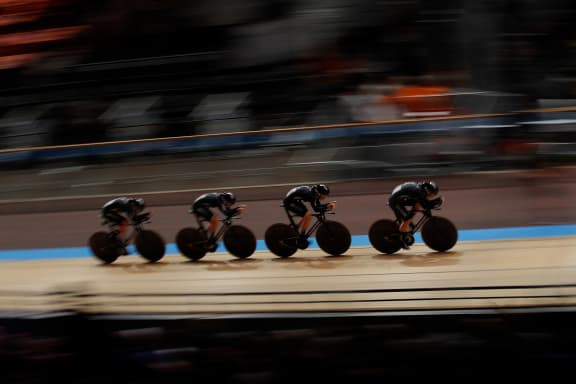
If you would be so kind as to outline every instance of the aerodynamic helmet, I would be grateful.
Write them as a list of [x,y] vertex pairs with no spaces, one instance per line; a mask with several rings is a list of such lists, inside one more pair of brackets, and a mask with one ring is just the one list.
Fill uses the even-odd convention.
[[135,208],[142,210],[144,209],[146,205],[144,199],[140,198],[134,198],[130,200],[130,204]]
[[421,184],[422,187],[427,194],[433,196],[438,194],[439,190],[439,188],[435,182],[431,181],[426,181]]
[[220,194],[220,198],[222,202],[227,202],[225,203],[233,204],[236,202],[236,198],[234,194],[230,192],[224,192]]
[[326,196],[330,194],[330,190],[329,187],[324,184],[318,184],[313,187],[313,188],[316,192],[322,195],[324,195]]

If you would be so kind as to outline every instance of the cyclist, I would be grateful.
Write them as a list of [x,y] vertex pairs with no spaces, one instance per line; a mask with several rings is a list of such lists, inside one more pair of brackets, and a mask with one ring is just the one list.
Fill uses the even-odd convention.
[[[388,199],[388,205],[393,211],[399,224],[399,229],[401,233],[408,233],[413,226],[412,220],[417,210],[435,208],[441,205],[443,201],[442,197],[438,196],[439,188],[437,184],[433,181],[425,181],[423,182],[405,182],[395,187]],[[407,242],[407,236],[401,236],[402,248],[409,249],[409,245]]]
[[146,207],[145,200],[141,198],[123,197],[119,197],[109,201],[102,206],[100,216],[102,219],[102,225],[108,225],[111,237],[117,241],[121,252],[125,255],[129,254],[123,241],[126,229],[130,223],[140,223],[150,219],[150,212],[142,213]]
[[305,185],[293,188],[287,193],[283,201],[283,205],[287,213],[302,218],[296,223],[301,236],[304,236],[310,224],[312,218],[312,214],[305,205],[305,201],[309,203],[314,211],[317,212],[335,209],[336,203],[337,202],[333,201],[322,205],[321,201],[326,199],[330,195],[330,190],[328,186],[324,184],[318,184],[314,185]]
[[230,192],[214,192],[202,194],[194,201],[190,209],[190,213],[194,214],[199,224],[204,228],[204,223],[209,222],[207,230],[210,242],[214,239],[218,226],[218,218],[212,210],[217,209],[223,214],[227,216],[231,216],[242,213],[245,209],[245,205],[239,205],[233,208],[232,207],[236,202],[236,197],[234,193]]

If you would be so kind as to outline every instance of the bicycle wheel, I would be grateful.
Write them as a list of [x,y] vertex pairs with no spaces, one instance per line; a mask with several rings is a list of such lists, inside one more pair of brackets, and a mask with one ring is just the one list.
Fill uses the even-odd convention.
[[321,225],[320,225],[316,231],[316,240],[320,248],[327,253],[336,256],[345,253],[349,248],[351,244],[351,236],[349,230],[341,223],[333,221],[326,221]]
[[231,225],[226,231],[223,236],[223,241],[225,246],[229,253],[236,257],[243,259],[252,255],[256,248],[256,239],[253,233],[246,227],[239,225]]
[[207,241],[206,237],[203,231],[195,228],[188,227],[182,229],[177,233],[176,240],[177,247],[182,255],[192,260],[198,260],[204,257],[206,253],[206,249],[201,245]]
[[452,248],[456,244],[458,237],[458,233],[454,224],[449,220],[445,218],[437,216],[433,216],[423,226],[421,231],[423,242],[432,249],[439,252],[444,252]]
[[116,245],[113,240],[109,238],[109,234],[103,231],[99,231],[91,235],[89,241],[89,245],[93,255],[105,264],[109,264],[114,262],[118,257],[118,251]]
[[135,239],[135,245],[136,249],[141,256],[150,262],[156,262],[162,259],[165,254],[166,247],[163,239],[160,235],[153,231],[149,230],[141,230],[137,235]]
[[392,254],[398,251],[402,246],[400,239],[400,235],[398,227],[394,221],[387,219],[381,219],[372,224],[369,231],[369,240],[373,247],[381,253]]
[[265,242],[269,250],[274,254],[280,257],[284,258],[292,256],[296,252],[298,235],[296,231],[288,225],[283,223],[275,223],[266,230],[265,237]]

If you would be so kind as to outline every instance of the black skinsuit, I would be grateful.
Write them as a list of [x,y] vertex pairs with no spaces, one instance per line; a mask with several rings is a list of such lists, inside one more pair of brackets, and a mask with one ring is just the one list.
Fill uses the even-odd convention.
[[312,186],[300,186],[292,189],[287,193],[283,201],[284,206],[286,210],[291,212],[300,217],[304,216],[308,210],[304,203],[305,202],[310,203],[313,209],[318,212],[326,209],[327,204],[322,204],[316,196],[316,193]]

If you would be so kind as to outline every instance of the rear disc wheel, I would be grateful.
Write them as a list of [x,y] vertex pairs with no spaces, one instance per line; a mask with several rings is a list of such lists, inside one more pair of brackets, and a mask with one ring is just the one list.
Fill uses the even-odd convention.
[[181,229],[177,234],[176,239],[176,243],[178,250],[179,248],[180,253],[191,260],[198,260],[204,257],[206,253],[206,248],[201,244],[205,244],[207,239],[203,231],[196,228],[189,227]]
[[265,242],[269,250],[274,254],[280,257],[284,258],[292,256],[297,250],[298,234],[293,228],[286,224],[282,223],[275,223],[266,230],[265,237]]
[[388,219],[381,219],[372,224],[369,230],[369,240],[373,247],[381,253],[392,254],[401,249],[402,245],[400,239],[400,233],[396,222]]
[[105,264],[110,264],[114,262],[118,257],[118,249],[116,245],[114,240],[110,237],[109,233],[103,231],[99,231],[90,236],[89,242],[89,246],[94,256]]

